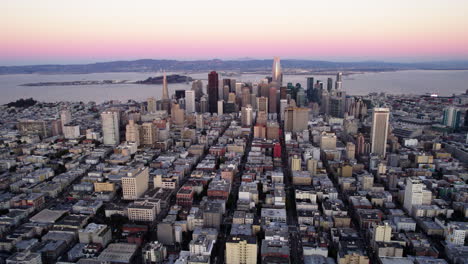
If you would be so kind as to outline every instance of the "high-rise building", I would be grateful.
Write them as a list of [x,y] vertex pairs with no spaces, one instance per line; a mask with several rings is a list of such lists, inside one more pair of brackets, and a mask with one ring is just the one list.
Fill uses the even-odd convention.
[[337,74],[336,80],[335,89],[340,90],[342,89],[342,74],[343,73],[339,72]]
[[195,93],[195,98],[198,102],[203,95],[203,82],[200,80],[196,80],[192,82],[192,91],[196,92]]
[[71,113],[69,109],[63,109],[60,113],[60,117],[62,133],[64,130],[64,126],[68,124],[72,121]]
[[280,87],[282,84],[283,75],[282,72],[280,62],[280,58],[278,57],[274,57],[273,63],[272,74],[272,82],[277,83]]
[[218,100],[217,105],[217,114],[219,115],[223,115],[224,113],[224,101],[222,100]]
[[277,113],[277,88],[275,87],[270,87],[269,91],[268,104],[269,109],[269,113]]
[[387,223],[383,224],[385,225],[375,225],[373,231],[373,242],[390,242],[391,240],[392,230],[391,226]]
[[250,98],[251,100],[250,92],[250,88],[246,86],[242,88],[242,106],[244,106],[251,105]]
[[258,111],[264,112],[268,112],[269,108],[268,110],[268,98],[266,97],[261,97],[257,98],[257,105]]
[[288,102],[287,99],[281,99],[280,102],[280,119],[283,121],[284,120],[285,110],[288,106]]
[[330,93],[332,91],[333,87],[333,79],[331,78],[327,78],[327,91]]
[[256,237],[252,236],[246,236],[240,235],[238,236],[231,236],[226,240],[225,263],[228,264],[257,264],[257,244]]
[[164,70],[163,77],[163,84],[162,99],[164,100],[168,100],[169,98],[168,86],[166,73]]
[[385,158],[386,150],[387,138],[389,126],[389,108],[374,108],[373,113],[371,133],[371,152],[379,155]]
[[253,121],[253,110],[250,104],[246,106],[241,108],[241,122],[242,126],[244,126],[248,127],[252,125]]
[[149,172],[148,167],[139,167],[141,168],[136,168],[128,172],[127,171],[127,175],[121,178],[122,186],[123,200],[135,200],[142,196],[144,192],[148,189],[149,176]]
[[200,102],[200,112],[203,113],[209,112],[209,108],[208,101],[209,100],[207,95],[205,95],[201,97]]
[[190,114],[196,112],[195,103],[195,91],[191,90],[185,90],[185,109],[188,114]]
[[142,124],[141,128],[140,137],[140,141],[141,145],[149,146],[153,146],[158,140],[158,128],[151,122],[146,122]]
[[356,145],[351,142],[347,142],[346,147],[346,157],[351,160],[354,159],[355,159]]
[[153,97],[151,97],[147,99],[147,112],[151,113],[155,113],[157,110],[157,100]]
[[120,130],[119,132],[120,116],[119,111],[113,110],[109,110],[101,113],[102,128],[103,138],[103,143],[106,145],[116,145],[120,143]]
[[140,144],[140,132],[141,128],[140,125],[136,124],[134,120],[129,120],[129,122],[126,126],[126,132],[125,137],[126,135],[126,141],[131,142],[135,142],[138,147]]
[[452,106],[445,109],[444,108],[443,123],[444,125],[451,128],[456,129],[460,127],[460,125],[461,111],[458,109]]
[[309,114],[310,109],[308,108],[292,107],[287,107],[285,110],[285,115],[284,128],[286,132],[301,132],[306,129],[308,128]]
[[163,263],[166,260],[167,256],[167,250],[165,246],[161,243],[157,241],[153,241],[144,245],[142,249],[143,263],[148,264],[146,263],[157,264]]
[[424,183],[420,179],[416,178],[407,178],[406,183],[404,197],[404,202],[403,207],[411,214],[413,206],[420,205],[426,205],[431,203],[432,197],[432,193],[424,188]]
[[213,114],[213,113],[217,113],[218,92],[218,88],[219,84],[218,73],[215,71],[213,71],[208,74],[208,85],[207,89],[208,97],[208,111]]
[[172,108],[171,113],[175,125],[183,125],[185,121],[185,110],[181,108],[179,104],[172,104]]

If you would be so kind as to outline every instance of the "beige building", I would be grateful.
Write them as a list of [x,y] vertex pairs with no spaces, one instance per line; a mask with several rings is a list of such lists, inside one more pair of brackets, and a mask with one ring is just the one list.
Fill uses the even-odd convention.
[[356,145],[351,142],[347,142],[346,147],[346,157],[351,160],[351,159],[355,159]]
[[285,110],[285,117],[284,126],[285,132],[301,132],[307,129],[308,128],[309,114],[310,109],[308,108],[294,107],[287,107]]
[[336,143],[337,139],[335,133],[327,132],[322,132],[320,139],[320,146],[321,150],[335,150],[336,148]]
[[130,205],[127,209],[127,213],[129,220],[133,221],[148,222],[153,222],[156,218],[157,216],[160,212],[160,200],[156,199],[151,199],[153,200],[136,201]]
[[172,105],[171,114],[173,118],[173,121],[175,125],[183,125],[185,121],[185,110],[180,108],[180,105],[178,104],[174,104]]
[[385,158],[386,150],[387,140],[389,125],[389,108],[374,108],[372,117],[371,140],[371,152],[379,155]]
[[137,124],[136,124],[134,120],[129,120],[129,124],[126,125],[126,141],[133,142],[134,142],[138,145],[136,146],[140,146],[140,136],[141,126]]
[[158,130],[156,126],[152,123],[151,122],[147,122],[142,124],[141,129],[141,133],[140,137],[141,145],[152,146],[158,141]]
[[257,243],[255,237],[247,236],[243,237],[239,236],[234,236],[228,238],[226,242],[225,263],[230,264],[257,264]]
[[139,198],[148,188],[149,176],[149,172],[148,167],[140,167],[142,168],[137,168],[127,173],[127,176],[121,178],[122,182],[123,200],[135,200]]
[[94,182],[94,188],[95,192],[114,192],[115,190],[115,183],[109,182]]
[[301,158],[299,156],[295,155],[291,158],[291,170],[294,171],[300,171],[301,169]]
[[156,98],[152,97],[151,97],[147,99],[147,112],[151,113],[155,113],[157,110],[157,105],[156,101],[157,102]]

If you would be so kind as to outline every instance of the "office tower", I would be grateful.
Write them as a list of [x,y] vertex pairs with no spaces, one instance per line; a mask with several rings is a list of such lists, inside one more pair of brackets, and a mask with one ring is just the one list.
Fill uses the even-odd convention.
[[329,110],[326,112],[328,113],[333,117],[342,118],[344,117],[345,107],[345,101],[346,97],[345,97],[344,93],[338,93],[338,94],[331,96],[325,96],[323,102],[327,102]]
[[141,145],[148,146],[153,146],[158,140],[158,130],[156,126],[151,122],[146,122],[141,125],[140,136],[140,141]]
[[413,206],[420,205],[426,205],[431,203],[432,197],[432,193],[424,188],[424,183],[420,179],[416,178],[407,178],[406,183],[404,197],[404,202],[403,207],[407,210],[409,214],[411,214]]
[[218,100],[217,105],[217,114],[219,115],[223,115],[224,113],[224,101],[222,100]]
[[200,80],[196,80],[192,82],[192,89],[195,93],[195,97],[196,101],[199,101],[203,95],[203,82]]
[[342,74],[343,73],[339,72],[337,74],[336,80],[335,89],[340,90],[342,89]]
[[153,97],[151,97],[147,99],[147,112],[151,113],[155,113],[157,110],[157,102],[156,104],[157,100]]
[[270,139],[279,140],[279,136],[280,132],[279,132],[280,130],[278,122],[274,121],[268,121],[266,126],[267,128],[266,135],[267,139]]
[[275,87],[271,87],[269,90],[268,104],[269,108],[269,113],[277,113],[277,88]]
[[69,109],[63,109],[60,113],[61,129],[63,134],[64,128],[64,126],[68,124],[72,121],[71,113]]
[[266,137],[266,130],[265,125],[260,125],[257,121],[257,125],[254,126],[254,138],[260,138],[265,139]]
[[251,95],[250,93],[250,101],[251,105],[255,112],[256,109],[257,111],[257,98],[256,94],[252,93]]
[[168,100],[169,98],[168,86],[166,73],[164,70],[163,77],[163,84],[162,99],[164,100]]
[[333,87],[333,79],[331,78],[327,78],[327,91],[330,93],[332,91]]
[[287,99],[288,91],[287,92],[287,87],[282,86],[281,88],[280,86],[280,100],[283,99]]
[[213,71],[208,74],[208,85],[207,89],[208,97],[208,111],[213,114],[213,113],[217,113],[218,92],[218,87],[219,83],[217,71]]
[[247,127],[252,125],[253,121],[253,110],[250,104],[246,106],[241,108],[241,122],[242,126],[246,126]]
[[258,83],[253,83],[252,86],[252,94],[256,94],[254,95],[257,96],[259,95],[259,87]]
[[136,124],[134,120],[129,120],[129,122],[126,126],[126,132],[125,137],[126,135],[126,141],[131,142],[135,142],[137,146],[140,146],[140,134],[141,126],[137,124]]
[[234,91],[237,97],[240,97],[242,92],[242,88],[246,85],[244,83],[240,82],[236,82],[235,87],[235,91]]
[[385,225],[375,225],[373,231],[373,242],[390,242],[391,240],[392,229],[390,225],[387,223],[383,224]]
[[371,133],[371,152],[380,155],[381,157],[385,157],[388,131],[389,123],[389,108],[374,108],[373,113]]
[[240,236],[229,236],[226,241],[225,262],[227,264],[257,264],[257,244],[256,237],[252,236],[238,235]]
[[195,91],[191,90],[185,90],[185,109],[188,114],[194,113],[196,109],[195,108]]
[[283,74],[282,74],[280,62],[280,58],[278,57],[274,57],[272,71],[272,82],[277,83],[280,87],[282,84]]
[[200,102],[200,111],[201,113],[205,113],[209,111],[208,98],[208,97],[209,96],[205,95],[201,97]]
[[[234,87],[231,88],[232,82],[231,84],[231,79],[223,79],[222,82],[223,87],[226,86],[228,86],[228,90],[227,94],[224,94],[224,96],[225,96],[231,92],[234,91]],[[235,81],[234,84],[235,86]]]
[[258,111],[257,114],[256,124],[258,125],[265,126],[267,122],[268,118],[268,113],[264,111]]
[[251,98],[250,93],[250,88],[248,87],[243,87],[242,90],[242,106],[244,106],[251,105],[250,98]]
[[132,171],[127,172],[127,175],[121,178],[122,186],[123,200],[135,200],[142,196],[144,192],[148,189],[149,176],[149,172],[148,167],[142,167],[138,168],[130,170]]
[[444,109],[443,121],[443,125],[455,129],[459,128],[460,124],[461,112],[460,110],[452,106],[449,107]]
[[364,134],[359,133],[357,136],[356,140],[357,150],[357,155],[361,155],[365,153],[365,139],[363,135]]
[[305,107],[306,105],[306,95],[304,90],[302,87],[297,91],[296,96],[296,103],[298,107]]
[[120,133],[119,129],[120,119],[120,115],[118,111],[113,110],[109,110],[101,113],[102,128],[103,138],[103,143],[106,145],[116,145],[120,143]]
[[266,97],[260,97],[258,98],[257,99],[257,106],[259,113],[260,111],[263,112],[268,112],[268,98]]
[[307,90],[311,90],[314,89],[314,77],[307,77],[307,87],[306,85]]
[[262,83],[259,85],[260,93],[260,97],[268,97],[269,95],[269,88],[270,86],[268,84]]
[[285,115],[284,128],[286,132],[302,132],[302,131],[307,129],[308,127],[309,115],[310,108],[290,107],[292,106],[285,108]]
[[235,92],[236,84],[237,83],[235,79],[230,79],[230,92]]
[[228,100],[229,95],[230,91],[230,87],[228,85],[224,85],[223,88],[223,100],[227,102]]
[[351,142],[347,142],[346,147],[346,157],[351,160],[354,159],[355,159],[356,148],[355,144],[354,144]]
[[183,108],[182,110],[179,104],[172,104],[172,107],[171,114],[173,118],[173,121],[175,125],[183,125],[185,121],[185,112]]
[[335,150],[336,148],[336,143],[337,141],[336,134],[332,132],[324,132],[326,131],[322,132],[320,139],[320,146],[321,150]]
[[288,106],[288,102],[287,99],[281,99],[280,102],[280,119],[283,121],[284,120],[285,110]]

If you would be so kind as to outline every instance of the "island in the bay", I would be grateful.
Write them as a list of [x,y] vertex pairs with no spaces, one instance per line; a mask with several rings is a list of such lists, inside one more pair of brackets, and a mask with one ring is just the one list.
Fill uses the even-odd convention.
[[[71,81],[49,82],[45,82],[29,83],[23,84],[20,86],[77,86],[86,85],[121,84],[163,84],[163,76],[157,76],[155,77],[150,77],[144,80],[135,81],[123,80],[93,80]],[[190,82],[194,80],[190,77],[176,74],[167,75],[167,83],[179,83]]]

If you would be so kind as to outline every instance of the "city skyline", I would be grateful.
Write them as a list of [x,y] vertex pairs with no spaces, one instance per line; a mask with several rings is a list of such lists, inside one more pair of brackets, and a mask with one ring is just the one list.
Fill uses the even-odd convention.
[[1,9],[7,11],[0,19],[0,25],[3,42],[0,46],[0,59],[4,65],[12,65],[60,63],[77,63],[148,58],[183,59],[219,58],[228,59],[249,57],[260,58],[279,57],[346,61],[355,60],[415,61],[468,59],[468,39],[464,30],[468,25],[468,19],[465,15],[468,5],[467,1],[421,1],[382,3],[371,1],[335,1],[324,3],[294,1],[285,6],[279,3],[262,1],[239,3],[232,5],[221,4],[213,1],[180,4],[168,2],[142,2],[138,5],[122,1],[106,2],[81,1],[73,4],[60,1],[50,0],[41,2],[29,1],[8,1],[0,4]]

